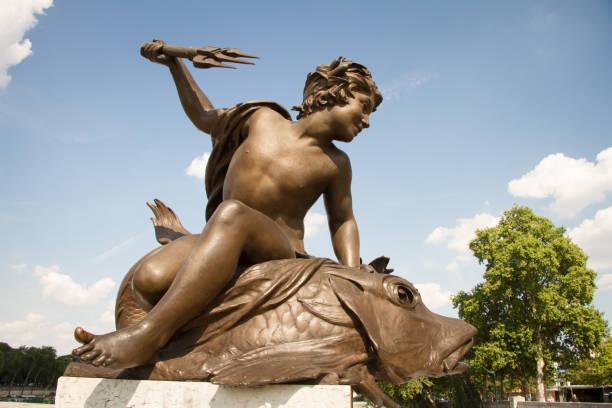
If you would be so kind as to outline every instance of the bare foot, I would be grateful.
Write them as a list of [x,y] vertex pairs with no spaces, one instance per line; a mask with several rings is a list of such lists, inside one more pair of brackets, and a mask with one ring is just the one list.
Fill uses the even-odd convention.
[[77,327],[74,334],[76,340],[84,345],[73,350],[72,354],[77,357],[82,361],[93,365],[119,369],[133,367],[143,365],[149,362],[151,358],[160,347],[157,343],[157,336],[151,335],[143,328],[139,325],[132,325],[117,331],[102,335],[95,335],[85,331],[82,327]]

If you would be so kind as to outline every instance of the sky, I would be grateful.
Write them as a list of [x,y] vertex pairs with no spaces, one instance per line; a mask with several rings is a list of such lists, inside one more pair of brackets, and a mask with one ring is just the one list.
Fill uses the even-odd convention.
[[[197,130],[183,113],[168,69],[140,57],[139,45],[156,37],[174,45],[236,47],[260,57],[255,66],[241,66],[236,70],[192,70],[194,77],[217,108],[255,99],[273,100],[288,108],[300,103],[305,76],[319,64],[328,63],[340,55],[368,66],[385,99],[370,119],[370,125],[351,144],[337,144],[351,157],[353,205],[361,236],[361,253],[365,262],[386,254],[395,273],[417,284],[426,305],[439,314],[457,316],[449,299],[454,292],[471,290],[481,280],[484,270],[467,249],[476,229],[495,225],[503,211],[518,203],[566,228],[567,235],[589,255],[588,266],[598,273],[594,305],[610,320],[612,312],[612,3],[608,1],[413,1],[391,2],[342,1],[276,2],[152,1],[2,0],[0,4],[0,229],[0,311],[0,340],[12,345],[51,345],[64,355],[77,345],[71,334],[78,324],[96,333],[112,331],[114,299],[123,276],[140,257],[157,246],[146,202],[158,198],[174,209],[188,230],[199,233],[205,225],[203,167],[211,148],[209,136]],[[306,217],[306,249],[312,255],[333,257],[323,204],[319,201]]]

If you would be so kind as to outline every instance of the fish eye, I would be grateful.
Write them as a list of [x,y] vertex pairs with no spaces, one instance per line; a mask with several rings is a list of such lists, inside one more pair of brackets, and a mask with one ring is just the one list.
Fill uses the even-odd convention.
[[407,282],[394,276],[390,275],[383,282],[383,286],[389,300],[399,306],[411,308],[416,307],[420,300],[420,295],[417,289]]
[[403,285],[397,285],[395,290],[397,298],[400,304],[405,305],[409,305],[413,303],[415,298],[415,297],[411,289]]

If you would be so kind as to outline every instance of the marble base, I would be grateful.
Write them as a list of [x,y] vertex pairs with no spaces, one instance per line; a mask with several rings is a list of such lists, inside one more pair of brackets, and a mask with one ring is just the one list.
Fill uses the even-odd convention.
[[246,388],[222,386],[204,382],[155,381],[145,380],[125,380],[70,377],[61,377],[58,382],[55,403],[56,408],[205,408],[318,408],[322,407],[337,408],[348,408],[352,406],[351,387],[346,385],[271,385],[260,387]]

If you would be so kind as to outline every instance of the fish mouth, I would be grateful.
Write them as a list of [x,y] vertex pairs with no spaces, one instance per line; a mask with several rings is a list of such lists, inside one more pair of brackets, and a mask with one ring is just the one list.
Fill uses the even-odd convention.
[[457,374],[465,372],[468,368],[468,364],[463,362],[459,362],[459,359],[465,355],[469,351],[473,345],[473,339],[471,336],[468,340],[452,352],[443,360],[441,364],[444,375],[448,375]]
[[392,366],[384,366],[384,371],[389,381],[398,384],[402,384],[410,380],[413,380],[423,376],[434,377],[440,377],[449,375],[460,374],[466,371],[470,367],[467,363],[458,361],[473,347],[473,337],[470,336],[468,339],[453,351],[436,366],[413,371],[405,371],[402,367]]

